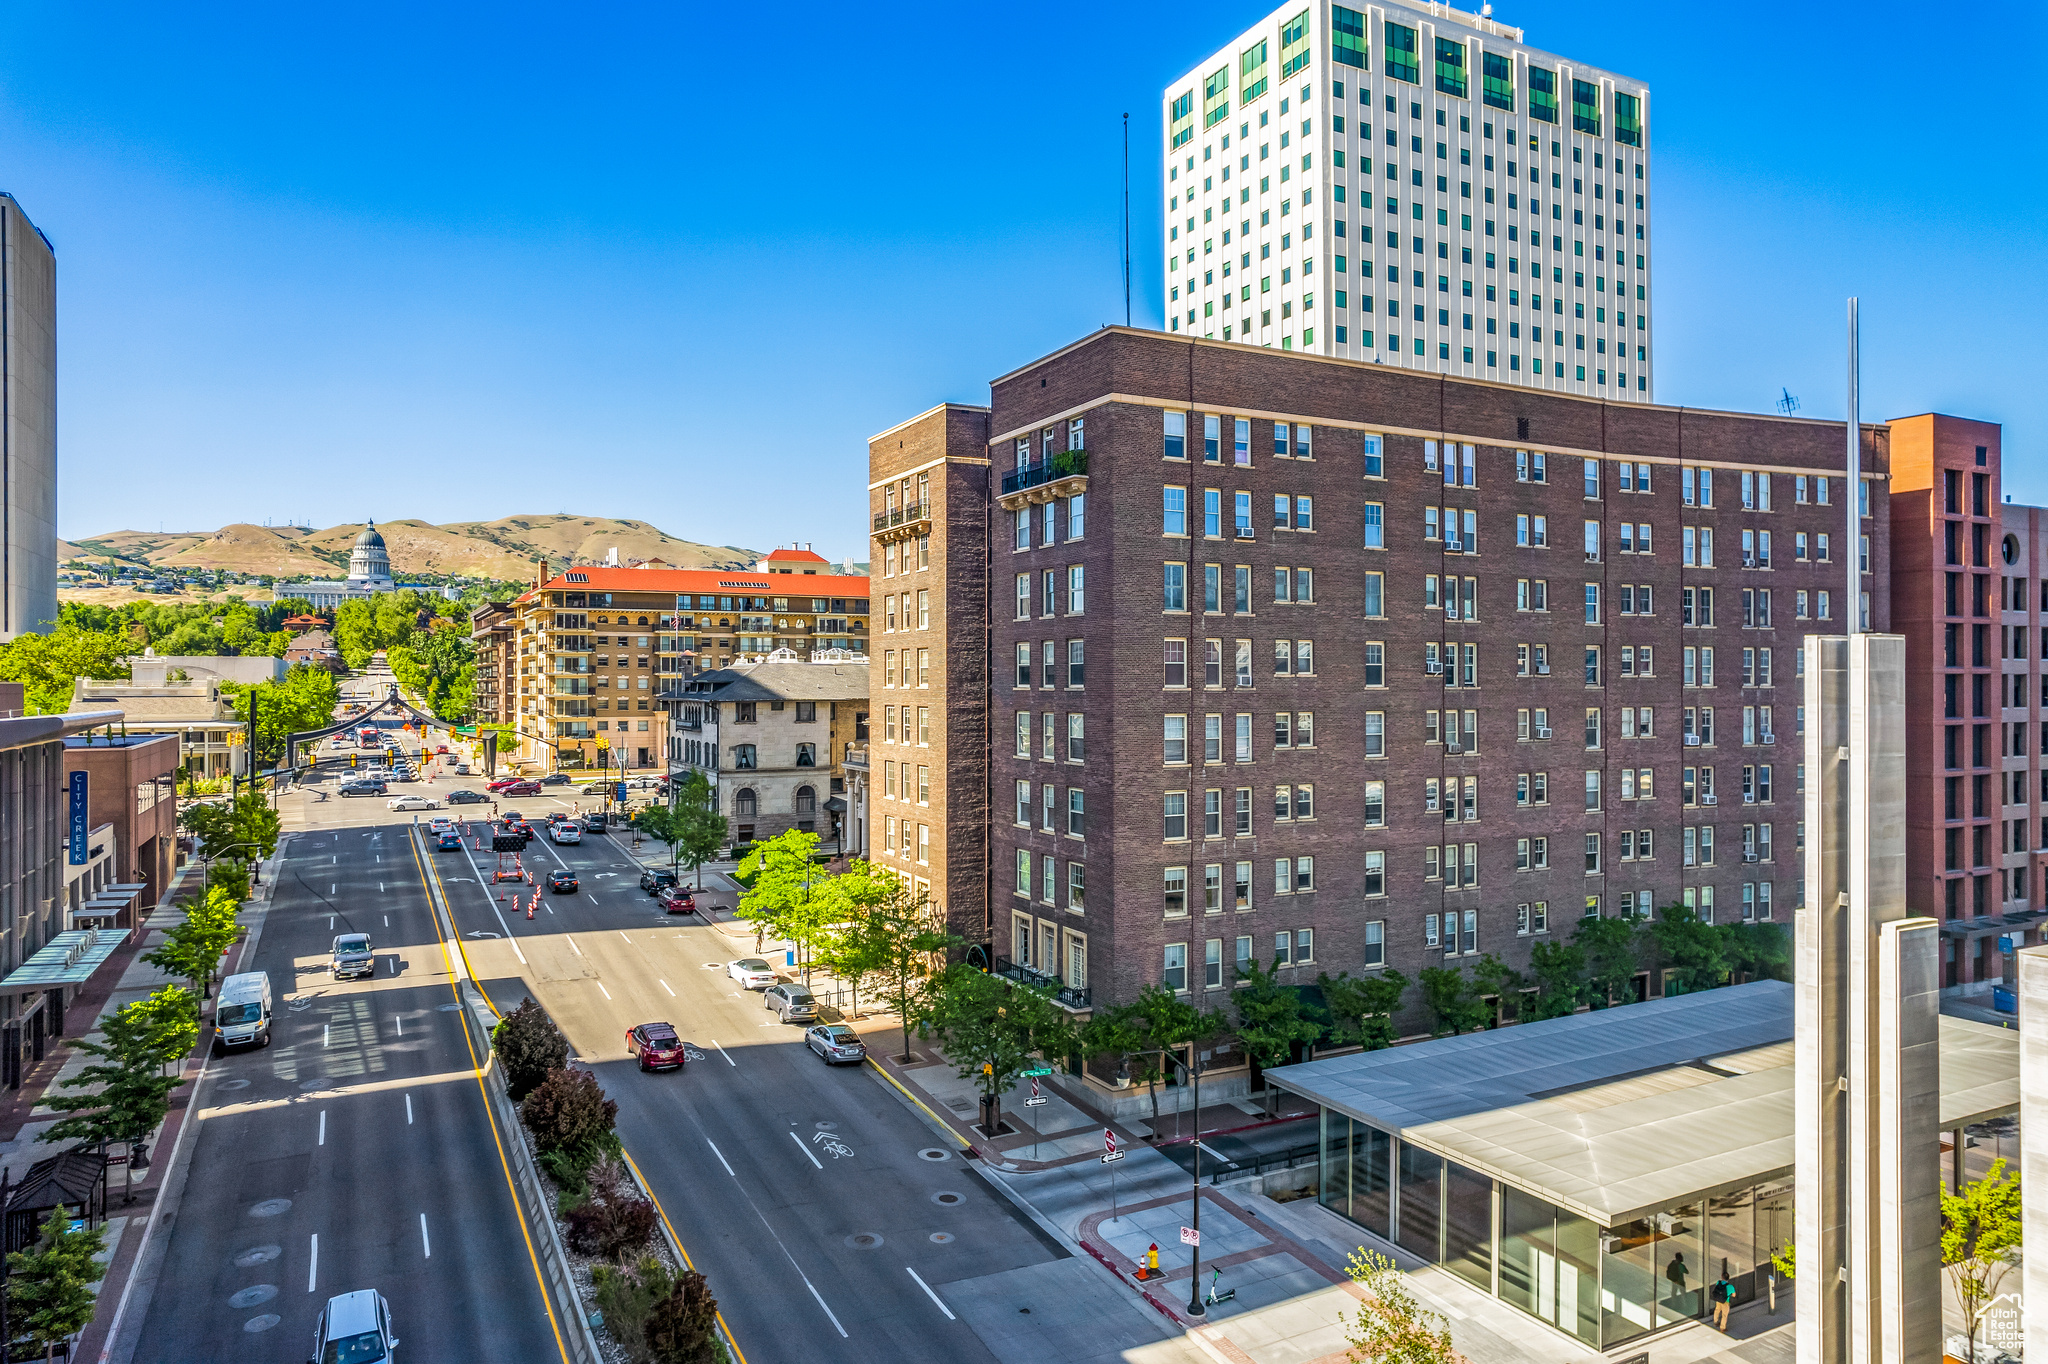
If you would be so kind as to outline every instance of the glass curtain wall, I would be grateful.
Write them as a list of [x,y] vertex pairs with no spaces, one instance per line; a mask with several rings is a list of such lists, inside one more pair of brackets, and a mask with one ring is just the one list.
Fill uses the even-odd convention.
[[1387,1133],[1324,1108],[1322,1116],[1323,1128],[1322,1179],[1318,1201],[1384,1238],[1390,1236],[1391,1210],[1390,1200],[1392,1137]]

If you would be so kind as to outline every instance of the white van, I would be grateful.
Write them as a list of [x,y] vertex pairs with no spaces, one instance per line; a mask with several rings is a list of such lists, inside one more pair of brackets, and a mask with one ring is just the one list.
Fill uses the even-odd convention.
[[263,1047],[269,1046],[273,1004],[269,975],[263,972],[250,972],[227,976],[218,987],[216,1003],[215,1036],[223,1046],[253,1045]]

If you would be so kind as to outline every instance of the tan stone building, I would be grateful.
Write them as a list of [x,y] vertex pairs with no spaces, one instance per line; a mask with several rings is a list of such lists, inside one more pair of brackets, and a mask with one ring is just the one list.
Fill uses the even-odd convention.
[[704,772],[711,780],[733,844],[757,842],[794,828],[819,834],[823,848],[840,850],[848,826],[847,757],[867,743],[869,672],[865,662],[775,662],[741,665],[697,674],[661,697],[673,712],[675,732],[685,755],[679,767]]

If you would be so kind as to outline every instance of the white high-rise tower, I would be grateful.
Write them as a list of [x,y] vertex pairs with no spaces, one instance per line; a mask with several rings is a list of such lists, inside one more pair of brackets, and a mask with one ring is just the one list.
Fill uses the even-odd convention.
[[1439,4],[1307,5],[1289,0],[1163,92],[1166,325],[1170,331],[1626,401],[1653,401],[1648,93],[1643,83],[1523,45],[1521,30]]

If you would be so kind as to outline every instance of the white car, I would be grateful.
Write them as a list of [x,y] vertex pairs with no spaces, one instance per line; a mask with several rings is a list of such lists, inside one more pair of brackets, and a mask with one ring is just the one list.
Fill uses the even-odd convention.
[[561,820],[553,823],[550,827],[550,834],[553,841],[558,844],[581,844],[583,831],[580,826],[570,820]]
[[728,962],[727,969],[729,977],[739,982],[747,989],[767,989],[778,981],[775,973],[766,961],[759,958],[748,958]]
[[360,1290],[331,1298],[318,1319],[313,1364],[379,1364],[390,1359],[399,1342],[393,1333],[388,1303],[375,1290]]
[[421,795],[401,795],[387,800],[387,808],[394,811],[417,810],[432,810],[441,808],[437,800]]
[[437,834],[453,828],[456,821],[448,817],[436,817],[429,822],[429,832]]

